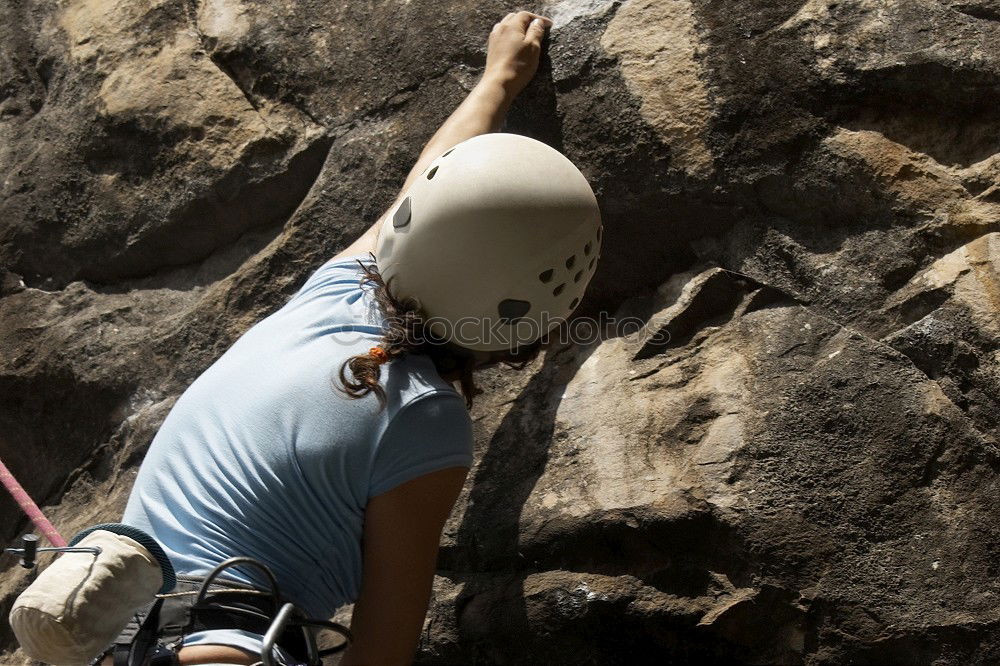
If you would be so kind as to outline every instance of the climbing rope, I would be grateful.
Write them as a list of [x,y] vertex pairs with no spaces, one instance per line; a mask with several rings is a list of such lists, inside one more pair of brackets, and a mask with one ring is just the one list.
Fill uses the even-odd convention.
[[10,472],[4,463],[0,459],[0,480],[17,503],[21,507],[37,528],[49,541],[54,547],[66,547],[67,543],[54,527],[27,493]]

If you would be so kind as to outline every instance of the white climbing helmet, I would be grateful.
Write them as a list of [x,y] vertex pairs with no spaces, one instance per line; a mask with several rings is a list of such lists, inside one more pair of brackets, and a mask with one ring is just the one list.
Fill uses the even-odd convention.
[[472,137],[445,152],[415,181],[382,227],[376,246],[376,263],[392,294],[399,299],[415,298],[431,331],[437,337],[467,349],[482,351],[512,350],[541,338],[576,308],[596,268],[602,235],[600,214],[594,193],[583,174],[562,153],[536,140],[515,134],[493,133]]

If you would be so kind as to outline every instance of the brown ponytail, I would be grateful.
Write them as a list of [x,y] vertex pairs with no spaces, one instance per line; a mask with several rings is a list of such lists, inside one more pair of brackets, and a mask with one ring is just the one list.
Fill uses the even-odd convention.
[[[436,340],[429,330],[425,330],[416,302],[411,299],[400,303],[390,293],[372,258],[372,263],[366,264],[358,260],[362,273],[361,286],[372,288],[375,301],[385,318],[384,335],[378,346],[373,348],[366,354],[356,355],[346,360],[340,368],[339,377],[342,386],[337,388],[352,398],[359,398],[374,392],[381,406],[385,406],[386,398],[384,389],[380,383],[380,365],[408,353],[420,353],[430,357],[439,373],[446,379],[459,382],[467,406],[471,408],[474,395],[477,391],[472,377],[476,362],[472,354]],[[346,374],[349,369],[351,378]]]

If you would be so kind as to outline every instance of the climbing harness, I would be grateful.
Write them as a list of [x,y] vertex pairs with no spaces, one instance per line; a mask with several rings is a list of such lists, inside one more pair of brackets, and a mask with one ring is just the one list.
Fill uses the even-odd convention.
[[[10,614],[10,625],[27,656],[50,664],[95,664],[112,654],[115,666],[176,666],[184,637],[199,630],[238,629],[264,636],[260,658],[263,666],[276,666],[275,647],[279,648],[303,665],[321,666],[323,657],[343,651],[353,638],[349,630],[339,623],[309,618],[293,604],[282,599],[275,576],[266,565],[250,557],[233,557],[219,564],[205,577],[176,575],[165,554],[154,539],[129,525],[105,524],[85,529],[64,547],[38,548],[38,536],[29,533],[22,538],[22,548],[5,550],[21,557],[21,566],[33,570],[38,552],[54,552],[64,554],[39,574],[15,602]],[[261,571],[269,584],[267,590],[219,578],[227,568],[249,565]],[[319,651],[313,631],[326,628],[342,635],[345,639],[339,646]]]
[[[275,647],[280,648],[301,664],[321,666],[323,657],[341,652],[353,640],[350,630],[337,623],[309,618],[293,604],[283,601],[274,575],[266,565],[250,557],[235,557],[220,563],[206,577],[178,575],[177,591],[163,595],[136,613],[136,617],[107,649],[91,663],[97,664],[107,654],[114,655],[114,666],[139,666],[148,657],[150,666],[177,666],[177,653],[185,636],[197,631],[217,629],[239,629],[264,636],[260,656],[263,666],[276,666]],[[266,590],[228,580],[217,580],[224,570],[240,565],[249,565],[261,570],[269,583]],[[318,650],[313,629],[329,629],[342,635],[346,640],[336,647]]]

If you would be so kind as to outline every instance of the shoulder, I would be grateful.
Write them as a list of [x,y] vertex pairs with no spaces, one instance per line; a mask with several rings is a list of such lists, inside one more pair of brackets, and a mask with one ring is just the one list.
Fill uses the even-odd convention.
[[290,301],[332,291],[354,290],[359,289],[361,278],[365,275],[361,265],[373,263],[368,255],[359,254],[348,256],[339,256],[329,260],[311,273],[302,286],[292,297]]
[[431,395],[443,395],[452,396],[464,403],[460,396],[451,383],[441,378],[432,360],[427,355],[411,353],[398,358],[387,365],[383,383],[385,387],[390,409],[401,409],[410,403]]
[[471,468],[474,456],[474,440],[472,423],[463,399],[454,391],[430,391],[411,400],[392,415],[377,445],[369,492],[369,497],[381,494],[406,481],[450,467]]
[[324,335],[339,331],[362,332],[378,336],[381,329],[381,316],[370,290],[364,286],[365,271],[363,265],[370,263],[370,257],[362,255],[331,259],[313,271],[302,285],[274,315],[287,325],[295,327],[314,326],[322,330]]

